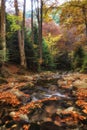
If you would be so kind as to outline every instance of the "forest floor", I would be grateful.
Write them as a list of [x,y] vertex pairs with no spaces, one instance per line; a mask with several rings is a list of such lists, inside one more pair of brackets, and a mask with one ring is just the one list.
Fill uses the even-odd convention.
[[4,78],[0,77],[0,130],[65,130],[87,130],[87,75],[85,74],[65,72],[58,72],[54,73],[49,71],[35,74],[27,71],[22,71],[24,70],[17,68],[19,67],[8,65],[10,66],[7,66],[5,72],[3,69],[3,77]]

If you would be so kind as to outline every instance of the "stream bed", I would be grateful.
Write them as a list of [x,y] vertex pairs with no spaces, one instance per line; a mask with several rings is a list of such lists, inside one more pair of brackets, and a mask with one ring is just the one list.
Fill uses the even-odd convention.
[[[32,86],[30,86],[27,84],[21,87],[11,88],[13,89],[8,89],[2,93],[6,93],[8,94],[7,99],[0,100],[0,130],[65,130],[87,130],[87,116],[86,112],[84,113],[78,102],[84,101],[86,103],[85,106],[87,105],[87,98],[82,99],[78,99],[77,94],[76,96],[77,89],[72,83],[78,79],[75,80],[74,78],[70,79],[67,80],[63,78],[66,75],[60,76],[62,75],[53,75],[53,77],[49,76],[48,77],[44,76],[46,78],[41,77],[36,79],[32,81],[35,84]],[[12,98],[8,93],[15,95],[15,97]],[[11,97],[12,99],[14,98],[14,100],[12,101],[13,105],[11,103]],[[71,84],[65,81],[71,81]],[[68,78],[70,78],[69,75]],[[15,100],[17,100],[17,101],[13,101]]]

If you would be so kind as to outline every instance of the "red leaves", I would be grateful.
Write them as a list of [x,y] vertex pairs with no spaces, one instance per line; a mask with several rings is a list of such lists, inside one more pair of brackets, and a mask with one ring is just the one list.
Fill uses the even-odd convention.
[[41,108],[43,102],[48,101],[54,100],[52,101],[58,100],[58,98],[54,97],[51,98],[47,98],[33,102],[30,103],[25,106],[24,106],[20,108],[20,112],[25,113],[29,113],[30,112],[29,109],[32,110],[30,109]]
[[20,113],[21,114],[27,114],[31,112],[33,110],[39,108],[41,108],[43,103],[47,101],[55,101],[59,99],[55,97],[51,97],[53,98],[47,98],[33,102],[30,103],[20,108],[19,111],[15,112],[15,114],[13,118],[15,119],[13,120],[19,120]]
[[23,130],[29,130],[30,125],[29,127],[29,125],[24,125],[23,128]]
[[68,125],[77,125],[79,121],[79,120],[83,120],[87,118],[74,111],[67,112],[63,111],[62,112],[61,115],[62,113],[62,118],[58,115],[56,115],[54,122],[56,125],[61,126],[63,122],[64,123]]
[[82,110],[86,115],[87,113],[87,106],[84,107],[86,108]]
[[0,101],[5,102],[8,104],[11,104],[12,106],[16,106],[20,104],[19,100],[16,98],[16,96],[9,92],[2,92],[4,93],[0,93]]
[[76,93],[77,98],[80,99],[86,99],[87,97],[87,88],[78,88],[78,89]]
[[76,95],[79,100],[77,100],[76,104],[80,107],[81,107],[83,112],[86,114],[87,114],[87,101],[84,100],[87,99],[87,88],[78,88],[78,90],[76,94]]
[[76,103],[78,106],[83,106],[87,105],[87,102],[83,101],[85,100],[77,100]]
[[51,22],[44,22],[43,25],[43,35],[46,36],[50,33],[52,36],[56,36],[60,34],[60,29],[58,25],[54,23],[56,22],[53,21],[49,21]]
[[83,100],[77,100],[76,104],[80,107],[81,107],[83,112],[86,114],[87,114],[87,102]]

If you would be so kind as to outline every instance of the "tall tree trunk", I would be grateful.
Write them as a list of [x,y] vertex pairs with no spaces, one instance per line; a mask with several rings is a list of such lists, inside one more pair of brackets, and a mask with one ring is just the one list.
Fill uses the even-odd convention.
[[43,61],[42,54],[42,9],[43,11],[42,7],[43,9],[43,4],[42,0],[40,0],[40,6],[41,4],[40,9],[40,13],[39,26],[39,42],[40,54],[40,64],[42,64],[42,59]]
[[1,0],[0,2],[0,41],[1,39]]
[[[22,29],[22,33],[21,30],[18,30],[18,40],[19,46],[20,56],[21,62],[21,66],[25,68],[27,67],[26,62],[25,54],[24,45],[24,32],[25,18],[25,2],[27,1],[24,1],[24,7],[23,16]],[[15,0],[15,8],[16,16],[19,16],[18,1],[16,0]],[[18,20],[17,23],[18,24],[20,25],[20,23]]]
[[33,2],[35,1],[31,0],[31,25],[32,37],[32,44],[34,44],[34,31],[33,18]]
[[[42,61],[43,63],[43,59],[42,56],[43,58],[42,53],[42,20],[43,6],[43,1],[41,0],[39,1],[37,0],[37,14],[38,28],[38,36],[39,50],[39,65],[41,70]],[[39,2],[40,2],[40,3],[39,4]],[[40,5],[40,6],[39,7],[39,5]]]
[[86,40],[86,46],[87,44],[87,10],[83,5],[82,10],[84,18],[85,28]]
[[25,53],[25,45],[24,47],[25,43],[25,34],[24,36],[25,30],[25,18],[26,4],[26,0],[24,0],[23,11],[23,16],[22,29],[22,51],[21,49],[22,53],[21,51],[22,55],[22,61],[21,59],[22,63],[21,62],[22,66],[25,66],[23,67],[27,68],[26,58]]
[[1,28],[0,26],[1,32],[0,31],[1,35],[1,40],[0,51],[3,51],[1,52],[0,53],[2,62],[4,63],[6,60],[6,26],[5,13],[5,0],[1,0],[1,26],[0,24]]
[[87,23],[85,24],[86,28],[86,39],[87,37]]

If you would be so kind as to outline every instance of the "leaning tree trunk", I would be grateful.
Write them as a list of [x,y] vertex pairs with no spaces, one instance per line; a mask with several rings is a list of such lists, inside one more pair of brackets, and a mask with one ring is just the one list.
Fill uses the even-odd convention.
[[0,58],[2,63],[4,63],[6,60],[6,26],[5,13],[5,0],[1,0],[1,15],[0,28],[1,37],[0,42]]
[[[24,10],[25,12],[25,4],[24,5],[23,17],[22,28],[22,33],[21,30],[18,30],[18,39],[19,47],[20,55],[21,63],[20,63],[22,67],[26,68],[27,67],[26,62],[25,54],[24,45],[24,29],[25,19],[25,15],[24,17],[25,13]],[[18,1],[16,0],[15,0],[15,8],[16,16],[19,16]],[[20,25],[20,23],[21,22],[17,21],[17,24]],[[25,3],[25,0],[24,2]]]

